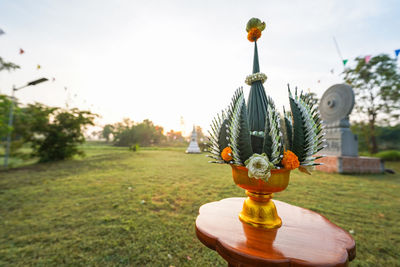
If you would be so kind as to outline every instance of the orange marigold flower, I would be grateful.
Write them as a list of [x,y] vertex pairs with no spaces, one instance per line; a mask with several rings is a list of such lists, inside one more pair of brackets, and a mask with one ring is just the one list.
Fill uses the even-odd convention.
[[298,168],[300,164],[298,158],[292,151],[288,150],[284,152],[284,154],[283,158],[281,162],[285,169],[293,170],[294,169]]
[[250,29],[250,31],[248,33],[247,39],[251,42],[255,42],[257,40],[261,37],[261,31],[257,28],[253,27],[255,28]]
[[233,159],[232,156],[232,149],[230,147],[226,147],[226,149],[225,147],[221,153],[221,156],[224,161],[231,161]]

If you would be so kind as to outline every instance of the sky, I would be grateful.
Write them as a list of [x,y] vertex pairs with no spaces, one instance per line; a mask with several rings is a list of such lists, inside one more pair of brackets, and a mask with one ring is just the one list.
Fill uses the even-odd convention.
[[[96,122],[99,126],[129,118],[136,122],[149,119],[166,130],[183,130],[187,135],[195,123],[207,131],[214,116],[227,107],[235,90],[242,85],[247,96],[250,88],[244,82],[246,76],[251,74],[254,44],[247,41],[246,24],[251,17],[257,17],[266,22],[266,28],[258,42],[260,68],[268,77],[264,85],[267,94],[273,98],[277,107],[288,106],[287,85],[316,93],[320,98],[324,91],[334,84],[343,82],[342,75],[343,67],[332,37],[337,40],[343,58],[349,59],[348,66],[352,66],[354,57],[384,53],[394,56],[394,50],[400,48],[400,2],[367,0],[361,1],[251,1],[217,0],[187,1],[108,1],[0,0],[0,28],[6,33],[0,36],[0,57],[20,65],[21,69],[10,72],[0,72],[0,93],[10,94],[13,85],[20,86],[41,77],[48,77],[50,81],[18,91],[16,96],[21,103],[39,102],[51,106],[87,108],[101,116]],[[25,54],[19,55],[20,47],[24,50]]]

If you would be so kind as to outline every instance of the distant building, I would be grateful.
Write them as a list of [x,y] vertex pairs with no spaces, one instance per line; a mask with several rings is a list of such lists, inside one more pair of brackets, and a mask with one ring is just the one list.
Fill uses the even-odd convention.
[[193,128],[193,129],[190,142],[188,147],[186,151],[186,153],[201,153],[201,151],[198,145],[197,140],[197,135],[196,130],[194,125]]

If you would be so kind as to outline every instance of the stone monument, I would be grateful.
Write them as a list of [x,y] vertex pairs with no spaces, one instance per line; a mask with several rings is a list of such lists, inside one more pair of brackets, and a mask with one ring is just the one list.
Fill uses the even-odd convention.
[[358,157],[358,137],[351,132],[350,127],[349,116],[355,104],[355,99],[352,87],[346,84],[336,84],[327,89],[320,100],[319,107],[320,114],[325,127],[325,140],[326,146],[320,153],[327,156],[317,161],[325,164],[317,167],[316,169],[327,172],[350,173],[381,173],[384,171],[383,164],[380,159],[368,157]]
[[323,95],[319,104],[319,109],[325,128],[325,132],[326,146],[323,151],[324,155],[345,156],[358,157],[358,143],[357,136],[352,133],[350,129],[349,116],[355,104],[355,99],[353,91],[349,85],[343,84],[337,84],[330,87]]
[[193,128],[193,129],[190,142],[188,147],[186,151],[186,153],[201,153],[200,149],[197,142],[197,135],[196,130],[194,125]]

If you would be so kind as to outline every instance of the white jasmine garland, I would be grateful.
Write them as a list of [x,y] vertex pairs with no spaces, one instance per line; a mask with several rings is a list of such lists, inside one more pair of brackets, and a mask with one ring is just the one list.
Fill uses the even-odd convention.
[[271,170],[274,166],[269,160],[266,154],[264,153],[260,155],[261,154],[254,153],[249,159],[245,161],[246,168],[248,169],[248,175],[250,178],[254,178],[261,179],[267,181],[271,175]]
[[254,82],[259,80],[263,83],[267,80],[267,76],[263,73],[259,72],[257,73],[255,73],[247,76],[245,80],[245,83],[249,85],[250,85]]

